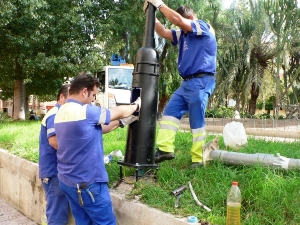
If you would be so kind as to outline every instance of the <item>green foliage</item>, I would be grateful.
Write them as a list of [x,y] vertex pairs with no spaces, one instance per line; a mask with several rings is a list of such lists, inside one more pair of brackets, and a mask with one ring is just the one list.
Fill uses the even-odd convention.
[[263,102],[262,101],[258,101],[256,105],[256,108],[260,110],[262,110],[263,106]]
[[42,80],[26,80],[26,89],[28,93],[35,93],[35,95],[39,96],[39,102],[48,101],[56,100],[57,90],[61,87],[64,82],[65,81],[61,78],[55,79],[46,77]]
[[[10,90],[14,89],[10,81],[16,79],[25,79],[29,82],[27,91],[31,94],[42,95],[57,89],[57,82],[51,82],[57,80],[62,80],[66,77],[72,77],[81,71],[89,71],[94,72],[99,69],[99,60],[106,57],[94,46],[99,38],[109,36],[105,26],[104,10],[114,9],[114,2],[109,0],[101,1],[101,5],[97,2],[88,0],[71,2],[66,0],[32,1],[20,1],[8,0],[1,2],[0,21],[0,66],[0,71],[1,75],[0,84],[1,88]],[[40,89],[42,83],[44,83],[44,88]]]
[[[265,110],[273,110],[273,108],[275,96],[272,96],[270,97],[266,100],[264,104],[265,104]],[[260,109],[260,111],[263,107],[263,103],[262,101],[258,101],[256,105],[257,109]]]
[[273,110],[274,100],[275,102],[275,96],[272,96],[266,101],[265,105],[265,109],[268,110]]
[[[142,10],[143,1],[117,1],[109,0],[97,1],[85,0],[81,1],[55,0],[39,1],[33,0],[27,1],[3,0],[0,4],[0,86],[2,90],[0,98],[5,99],[14,97],[14,79],[24,79],[26,86],[27,95],[34,94],[45,100],[54,92],[65,78],[76,76],[80,71],[87,71],[93,74],[105,65],[108,65],[111,54],[116,53],[122,56],[130,63],[134,63],[136,53],[142,45],[145,26],[145,14]],[[278,88],[288,88],[287,80],[291,83],[295,93],[289,96],[291,103],[296,103],[296,98],[299,94],[296,87],[299,82],[299,45],[299,8],[295,7],[297,0],[238,1],[230,9],[222,10],[220,0],[183,1],[165,0],[166,4],[175,10],[180,5],[187,5],[194,9],[198,18],[209,22],[215,28],[218,44],[218,51],[217,84],[214,97],[218,104],[229,96],[234,96],[238,103],[244,107],[249,95],[258,97],[260,93],[262,84],[269,86],[270,81],[264,78],[266,69],[270,74],[274,74],[270,59],[275,55],[283,53],[280,45],[276,46],[277,40],[283,43],[286,36],[286,50],[292,58],[286,67],[286,84]],[[178,48],[172,46],[170,42],[155,36],[155,47],[160,57],[160,68],[159,87],[161,96],[163,83],[167,85],[166,94],[168,98],[180,85],[181,79],[177,71],[177,64]],[[156,15],[166,28],[178,29],[167,20],[163,14],[157,11]],[[272,36],[278,32],[285,35],[281,40]],[[278,64],[282,65],[282,60],[278,60]],[[253,84],[259,89],[253,89]],[[271,105],[265,108],[272,109]]]
[[[283,94],[281,94],[281,86],[280,81],[278,78],[282,65],[282,61],[285,61],[285,48],[290,49],[294,43],[289,39],[294,39],[295,36],[298,36],[299,30],[300,15],[300,11],[298,7],[298,0],[265,0],[264,3],[264,8],[269,18],[269,23],[272,30],[276,38],[274,44],[276,51],[276,72],[273,76],[276,84],[276,97],[274,103],[275,106],[279,108]],[[287,84],[288,74],[283,72],[283,77],[286,97],[288,93]],[[278,109],[274,112],[278,113]]]
[[[289,97],[291,104],[295,104],[299,102],[300,102],[300,89],[298,87],[294,87],[293,90],[294,91],[289,93]],[[299,58],[299,62],[300,64],[300,60]]]
[[232,118],[234,115],[235,111],[234,107],[229,107],[221,106],[221,107],[210,109],[206,109],[205,117],[222,118]]
[[5,123],[13,120],[12,119],[12,118],[8,116],[8,114],[6,112],[0,111],[0,123]]
[[248,112],[242,113],[244,112],[240,113],[241,118],[252,118],[256,116],[257,115],[253,115],[253,116]]

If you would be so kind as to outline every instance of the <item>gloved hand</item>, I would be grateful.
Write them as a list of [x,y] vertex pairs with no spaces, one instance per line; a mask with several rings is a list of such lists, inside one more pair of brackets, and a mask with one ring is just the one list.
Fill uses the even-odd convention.
[[132,115],[130,116],[119,120],[120,126],[121,128],[125,127],[125,126],[130,124],[135,121],[139,119],[139,116],[136,116]]
[[141,108],[141,99],[139,96],[136,101],[133,103],[130,104],[138,105],[136,112],[139,112]]
[[145,0],[144,6],[143,9],[145,13],[147,9],[149,4],[150,3],[158,9],[164,4],[162,0]]

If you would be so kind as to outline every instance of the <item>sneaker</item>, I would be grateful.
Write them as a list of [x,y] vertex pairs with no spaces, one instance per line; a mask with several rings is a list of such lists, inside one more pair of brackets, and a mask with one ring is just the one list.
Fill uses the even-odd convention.
[[159,163],[164,161],[167,160],[171,160],[175,158],[175,154],[172,152],[165,152],[158,149],[155,154],[154,157],[154,159],[155,163]]
[[203,166],[202,162],[193,162],[190,167],[191,169],[196,168],[202,167]]

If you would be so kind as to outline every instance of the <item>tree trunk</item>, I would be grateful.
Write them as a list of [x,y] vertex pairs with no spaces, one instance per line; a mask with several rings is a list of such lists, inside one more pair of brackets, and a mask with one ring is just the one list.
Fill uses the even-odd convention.
[[13,115],[14,120],[25,120],[25,90],[23,82],[23,80],[15,80],[14,87],[14,98],[13,105],[14,103],[13,109],[14,107],[13,113],[14,117]]
[[236,94],[236,104],[235,108],[239,113],[241,109],[240,107],[241,103],[241,99],[239,94]]
[[256,111],[256,104],[259,94],[259,87],[254,83],[253,82],[251,86],[251,90],[250,92],[251,96],[249,104],[249,111],[250,115],[254,115]]

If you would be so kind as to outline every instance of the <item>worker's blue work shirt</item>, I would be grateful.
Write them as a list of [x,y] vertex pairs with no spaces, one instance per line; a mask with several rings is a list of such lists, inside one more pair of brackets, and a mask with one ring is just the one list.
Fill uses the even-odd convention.
[[58,177],[60,181],[69,186],[76,187],[76,184],[85,183],[90,184],[96,182],[108,182],[108,176],[105,168],[104,159],[104,153],[102,135],[102,128],[100,124],[110,124],[110,111],[101,107],[90,105],[85,105],[73,99],[68,99],[66,103],[59,110],[55,118],[55,128],[59,147],[57,155],[58,161]]
[[211,25],[203,21],[199,20],[191,20],[191,23],[193,31],[185,34],[183,30],[172,30],[173,40],[172,44],[180,46],[179,47],[178,66],[178,70],[181,77],[185,78],[185,77],[199,73],[205,73],[216,74],[216,58],[217,46],[216,42],[215,33]]
[[39,140],[39,178],[44,179],[42,178],[47,178],[55,176],[57,176],[57,150],[50,145],[47,139],[57,134],[56,133],[54,127],[54,119],[57,112],[60,107],[61,106],[57,103],[54,107],[50,109],[46,115],[44,117],[41,124],[41,128]]

